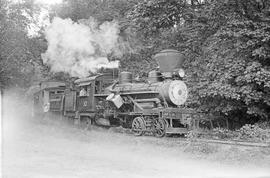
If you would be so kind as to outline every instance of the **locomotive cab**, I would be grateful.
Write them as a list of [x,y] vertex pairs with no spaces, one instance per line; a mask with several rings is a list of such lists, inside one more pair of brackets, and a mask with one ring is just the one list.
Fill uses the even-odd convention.
[[110,125],[109,121],[99,113],[99,107],[98,102],[99,104],[100,97],[102,98],[109,95],[109,91],[105,89],[112,84],[117,76],[110,73],[105,74],[101,74],[85,78],[78,79],[74,82],[76,87],[76,91],[66,91],[67,95],[65,102],[65,112],[66,116],[70,117],[74,117],[78,119],[78,121],[81,125],[85,125],[89,124],[96,123],[100,125]]

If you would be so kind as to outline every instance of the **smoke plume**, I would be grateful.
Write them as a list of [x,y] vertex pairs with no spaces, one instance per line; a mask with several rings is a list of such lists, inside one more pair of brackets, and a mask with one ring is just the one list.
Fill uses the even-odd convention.
[[91,18],[79,21],[79,23],[75,23],[70,19],[62,19],[55,17],[50,26],[46,29],[45,33],[48,44],[48,48],[46,52],[42,56],[43,62],[51,67],[51,72],[65,72],[69,73],[72,77],[85,77],[89,75],[89,72],[96,72],[100,68],[114,68],[118,67],[119,61],[108,61],[107,54],[120,55],[121,53],[118,47],[119,47],[119,27],[118,23],[114,21],[110,22],[105,22],[99,26],[98,22],[95,19]]

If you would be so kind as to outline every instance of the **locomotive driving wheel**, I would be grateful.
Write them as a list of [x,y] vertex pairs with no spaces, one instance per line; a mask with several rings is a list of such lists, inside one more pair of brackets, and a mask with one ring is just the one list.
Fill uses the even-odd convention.
[[154,122],[154,133],[156,137],[161,137],[165,136],[166,132],[166,123],[164,119],[156,119]]
[[137,117],[133,120],[132,125],[132,131],[135,136],[140,136],[144,134],[145,127],[146,129],[145,123],[142,117]]

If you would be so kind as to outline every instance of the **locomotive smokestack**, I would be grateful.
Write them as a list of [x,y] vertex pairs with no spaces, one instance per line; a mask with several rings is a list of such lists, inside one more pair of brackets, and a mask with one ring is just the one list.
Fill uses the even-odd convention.
[[183,64],[185,58],[184,57],[179,51],[171,49],[166,49],[161,51],[154,56],[154,58],[157,62],[159,66],[160,72],[171,72],[175,70],[176,69],[178,69],[182,68],[182,64]]

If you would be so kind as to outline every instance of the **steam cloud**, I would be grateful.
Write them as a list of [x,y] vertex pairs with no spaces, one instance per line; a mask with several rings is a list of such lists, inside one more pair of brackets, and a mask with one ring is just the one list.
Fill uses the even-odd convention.
[[91,18],[82,20],[78,23],[76,23],[69,19],[54,18],[50,26],[46,29],[45,33],[48,44],[48,48],[46,52],[42,56],[43,62],[47,64],[51,67],[51,72],[65,72],[69,73],[72,77],[85,77],[89,75],[89,72],[96,72],[100,68],[117,68],[120,61],[109,61],[106,55],[110,54],[119,55],[120,51],[118,50],[119,32],[119,26],[116,21],[109,22],[105,22],[99,26],[95,19]]

